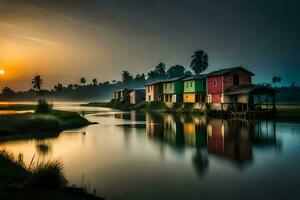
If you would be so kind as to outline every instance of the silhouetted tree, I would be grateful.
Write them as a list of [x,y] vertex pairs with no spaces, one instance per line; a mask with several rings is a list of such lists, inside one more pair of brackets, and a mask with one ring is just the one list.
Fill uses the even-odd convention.
[[133,76],[126,70],[125,69],[122,73],[122,80],[124,84],[128,84],[132,82],[133,78]]
[[166,74],[166,67],[165,63],[161,63],[163,62],[159,63],[156,67],[155,65],[154,73],[155,71],[155,75],[157,79],[161,79],[165,78]]
[[80,80],[80,83],[83,85],[85,85],[86,81],[86,78],[82,77]]
[[176,66],[172,66],[168,69],[167,73],[170,79],[171,78],[185,75],[185,71],[186,71],[185,67],[180,65],[174,65]]
[[61,93],[63,89],[63,85],[60,83],[58,83],[58,84],[54,86],[54,91],[57,93]]
[[280,81],[282,80],[281,77],[277,76],[273,76],[272,78],[272,82],[275,87],[276,83],[282,82]]
[[70,84],[66,87],[68,88],[66,89],[73,90],[74,86],[73,84]]
[[98,81],[95,77],[92,81],[93,85],[97,85]]
[[33,86],[33,89],[39,92],[41,92],[41,88],[43,84],[43,81],[40,75],[36,75],[32,80],[32,82],[31,82]]
[[292,82],[290,86],[290,88],[295,88],[296,87],[296,83],[294,82]]
[[15,92],[11,89],[7,87],[6,87],[2,90],[2,94],[5,96],[10,96],[15,94]]
[[152,71],[148,72],[147,76],[148,74],[148,80],[151,80],[152,81],[156,79],[157,78],[156,75],[155,71],[151,70]]
[[207,52],[206,54],[203,50],[199,50],[195,52],[194,53],[192,56],[192,60],[190,66],[193,70],[196,73],[194,74],[199,74],[206,70],[208,66],[208,57]]

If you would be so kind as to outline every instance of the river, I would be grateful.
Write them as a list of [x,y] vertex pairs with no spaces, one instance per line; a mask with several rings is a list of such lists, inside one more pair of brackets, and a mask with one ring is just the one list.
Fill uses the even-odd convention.
[[64,131],[56,137],[44,139],[26,139],[0,142],[0,148],[13,152],[16,156],[21,152],[27,165],[34,156],[34,160],[58,160],[64,163],[64,172],[71,185],[84,186],[91,192],[95,191],[108,199],[131,199],[135,200],[148,199],[299,199],[300,173],[300,124],[290,123],[276,123],[272,121],[237,121],[207,118],[199,115],[188,115],[158,114],[115,111],[107,108],[80,107],[79,104],[70,103],[66,104],[60,103],[55,105],[56,109],[76,111],[82,114],[88,119],[99,124],[73,130]]

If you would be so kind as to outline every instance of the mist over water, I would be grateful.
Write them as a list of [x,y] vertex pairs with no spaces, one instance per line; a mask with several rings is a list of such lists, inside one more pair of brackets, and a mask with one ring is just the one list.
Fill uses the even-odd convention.
[[63,162],[65,167],[64,171],[70,183],[78,186],[82,184],[91,190],[95,189],[99,195],[112,199],[197,199],[201,198],[214,199],[258,199],[262,196],[266,199],[295,199],[299,196],[300,174],[299,170],[300,160],[298,153],[300,146],[300,125],[291,123],[276,123],[272,121],[235,121],[209,118],[198,115],[183,115],[122,112],[104,108],[80,107],[78,103],[54,103],[56,109],[78,111],[91,121],[98,122],[99,124],[78,129],[65,131],[55,137],[43,139],[28,139],[5,141],[0,141],[0,149],[4,148],[16,154],[20,153],[24,154],[25,162],[29,163],[34,155],[40,160],[47,159],[57,159]]

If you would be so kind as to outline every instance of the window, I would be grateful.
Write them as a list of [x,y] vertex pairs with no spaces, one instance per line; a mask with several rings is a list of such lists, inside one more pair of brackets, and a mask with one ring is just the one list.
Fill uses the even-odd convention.
[[216,88],[217,84],[217,80],[214,80],[213,83],[213,84]]
[[149,95],[148,98],[149,101],[151,101],[151,95]]
[[188,89],[188,83],[187,81],[186,86]]
[[239,75],[237,74],[233,74],[233,85],[239,85]]
[[190,87],[192,87],[193,83],[191,81],[190,83]]

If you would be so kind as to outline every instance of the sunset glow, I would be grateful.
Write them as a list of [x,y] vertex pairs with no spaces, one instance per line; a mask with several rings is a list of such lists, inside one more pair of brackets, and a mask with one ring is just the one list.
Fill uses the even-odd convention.
[[2,69],[0,69],[0,75],[4,75],[5,73],[6,72]]

